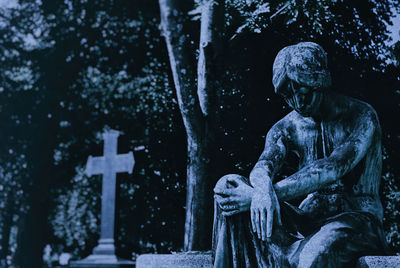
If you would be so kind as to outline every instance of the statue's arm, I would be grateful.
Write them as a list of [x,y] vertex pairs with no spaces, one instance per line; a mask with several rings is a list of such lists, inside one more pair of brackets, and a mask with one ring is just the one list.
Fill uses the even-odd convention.
[[355,167],[364,156],[371,145],[373,139],[379,126],[378,120],[375,111],[371,109],[367,111],[356,121],[355,131],[339,146],[333,151],[329,157],[314,161],[294,174],[275,184],[274,188],[279,200],[283,201],[297,198],[316,191],[323,188],[339,179]]
[[281,120],[271,128],[267,135],[264,149],[256,164],[252,170],[249,177],[251,185],[256,189],[258,189],[262,191],[267,190],[267,187],[272,187],[272,183],[274,178],[274,175],[281,167],[286,154],[285,135],[284,122]]
[[254,188],[252,195],[250,206],[250,219],[253,232],[257,234],[258,238],[264,241],[268,240],[271,236],[274,222],[281,223],[279,202],[272,183],[274,175],[281,166],[286,154],[286,148],[284,144],[286,139],[284,134],[286,130],[284,126],[285,119],[282,119],[271,128],[267,135],[264,150],[255,166],[251,172],[249,178],[251,184]]

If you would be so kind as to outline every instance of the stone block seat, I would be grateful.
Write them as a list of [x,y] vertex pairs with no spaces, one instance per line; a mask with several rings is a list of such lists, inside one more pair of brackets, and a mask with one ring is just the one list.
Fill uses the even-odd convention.
[[167,268],[171,267],[178,268],[209,268],[213,266],[212,259],[212,252],[190,252],[186,253],[164,254],[147,254],[141,255],[137,258],[136,263],[136,268]]
[[[212,252],[201,252],[192,253],[187,253],[163,254],[148,254],[140,255],[136,262],[136,268],[205,268],[212,268]],[[357,268],[400,268],[400,256],[367,256],[360,258],[357,264]]]
[[358,261],[357,267],[360,268],[395,268],[400,267],[400,256],[367,256],[360,258]]

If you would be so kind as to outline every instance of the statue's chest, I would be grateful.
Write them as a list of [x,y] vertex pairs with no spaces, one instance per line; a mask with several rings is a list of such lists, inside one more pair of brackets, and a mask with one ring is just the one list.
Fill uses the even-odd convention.
[[336,148],[344,143],[351,133],[350,128],[345,124],[341,124],[341,122],[323,122],[321,123],[314,123],[304,124],[298,127],[295,134],[294,145],[295,150],[300,158],[300,168],[312,161],[328,157]]

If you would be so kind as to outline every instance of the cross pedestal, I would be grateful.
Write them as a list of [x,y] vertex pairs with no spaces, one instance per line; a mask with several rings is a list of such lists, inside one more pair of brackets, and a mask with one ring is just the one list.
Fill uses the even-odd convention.
[[85,171],[88,176],[97,175],[103,175],[102,190],[101,219],[101,229],[100,238],[97,245],[93,250],[93,254],[82,260],[70,262],[69,266],[74,268],[91,267],[134,267],[134,262],[117,258],[115,254],[114,235],[115,209],[116,181],[116,173],[127,172],[131,175],[134,165],[134,159],[132,151],[126,154],[117,155],[117,142],[120,132],[113,130],[108,130],[103,133],[104,145],[104,156],[96,157],[89,156]]

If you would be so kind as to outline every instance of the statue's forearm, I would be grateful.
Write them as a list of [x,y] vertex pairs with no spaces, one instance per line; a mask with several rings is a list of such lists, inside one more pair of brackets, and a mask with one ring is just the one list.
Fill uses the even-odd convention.
[[274,125],[268,133],[266,139],[266,144],[264,150],[261,155],[258,161],[251,172],[249,177],[251,185],[257,190],[264,191],[262,192],[273,190],[272,185],[273,178],[276,172],[281,167],[286,154],[286,148],[283,141],[284,140],[280,125],[278,123]]
[[318,160],[309,165],[292,175],[287,178],[282,180],[275,184],[274,183],[274,188],[279,200],[282,201],[286,201],[300,197],[316,191],[332,183],[342,176],[341,171],[344,171],[337,168],[336,162],[329,159],[324,159],[322,160]]
[[249,177],[251,185],[257,190],[264,191],[266,191],[272,188],[272,174],[269,161],[263,160],[259,160],[251,172]]

